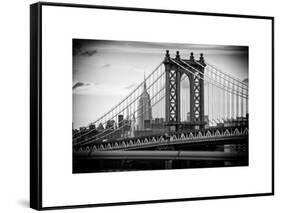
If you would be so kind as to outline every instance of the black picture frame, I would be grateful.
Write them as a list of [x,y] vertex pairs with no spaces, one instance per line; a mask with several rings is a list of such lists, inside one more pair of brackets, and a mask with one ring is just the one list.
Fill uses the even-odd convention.
[[[274,195],[274,17],[265,16],[234,14],[214,13],[186,11],[165,10],[159,9],[137,8],[94,5],[73,4],[61,3],[39,2],[34,4],[30,5],[30,207],[37,210],[63,209],[74,208],[97,207],[104,206],[128,205],[153,203],[176,202],[198,200],[220,199],[231,198],[253,197],[260,196],[269,196]],[[92,204],[61,206],[43,207],[42,204],[42,6],[46,6],[63,7],[87,8],[102,9],[106,9],[124,11],[137,11],[157,13],[181,14],[230,17],[256,19],[266,19],[271,21],[272,36],[271,40],[272,62],[272,86],[271,90],[272,94],[272,141],[272,157],[271,161],[272,165],[271,174],[272,179],[271,192],[267,193],[247,194],[202,197],[196,198],[185,198],[156,200],[150,200],[130,202],[94,204]]]

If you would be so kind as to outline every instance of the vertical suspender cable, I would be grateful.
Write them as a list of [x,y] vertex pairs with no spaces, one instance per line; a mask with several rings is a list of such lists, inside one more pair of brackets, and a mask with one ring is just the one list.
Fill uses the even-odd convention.
[[[248,98],[245,98],[246,106],[246,117],[249,112],[248,109],[249,111],[248,106]],[[246,94],[248,96],[246,97],[250,97],[248,95],[250,94]]]
[[211,91],[212,95],[211,102],[212,108],[211,106],[212,110],[211,114],[212,120],[213,122],[214,118],[214,87],[212,84],[211,89]]
[[209,121],[209,126],[211,126],[211,121],[212,117],[211,112],[211,100],[210,102],[211,98],[211,86],[213,86],[209,84],[209,81],[208,84],[208,111],[209,115],[208,113]]
[[[227,121],[230,117],[230,95],[228,91],[226,95],[227,95]],[[230,83],[226,82],[227,85],[230,85],[228,84]]]
[[[222,107],[221,104],[222,104],[221,99],[221,89],[219,88],[217,88],[218,92],[218,104],[217,102],[218,106],[218,119],[220,122],[221,116],[222,113],[221,112]],[[218,81],[221,82],[221,77],[222,76],[218,75]]]
[[[239,116],[239,97],[240,96],[236,95],[236,120]],[[239,91],[239,87],[237,86],[236,85],[236,90]]]
[[206,106],[206,111],[208,116],[208,120],[209,120],[209,116],[210,118],[209,113],[209,98],[208,94],[209,88],[209,84],[210,83],[206,82],[206,91],[205,89],[206,99],[207,100],[206,103],[207,103]]
[[[242,96],[241,101],[241,117],[244,117],[244,99]],[[242,87],[241,90],[242,95],[244,95],[244,90]],[[243,87],[244,87],[244,86],[243,85]]]
[[[226,92],[227,91],[222,90],[222,94],[223,108],[223,113],[222,111],[223,115],[223,119],[225,120],[226,116],[226,94],[225,96]],[[226,83],[225,78],[223,81],[224,86]]]
[[[232,96],[232,117],[231,115],[232,119],[234,119],[235,113],[235,108],[234,105],[235,107],[234,103],[235,99],[235,95],[233,93]],[[234,92],[234,85],[232,82],[232,89]]]

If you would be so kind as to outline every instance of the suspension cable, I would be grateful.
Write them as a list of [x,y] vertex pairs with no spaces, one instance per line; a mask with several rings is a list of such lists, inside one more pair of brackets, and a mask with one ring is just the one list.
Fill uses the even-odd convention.
[[[80,142],[75,144],[75,146],[80,145],[84,145],[95,142],[96,141],[106,137],[107,136],[108,136],[114,133],[118,130],[122,128],[128,124],[124,124],[113,131],[100,137],[93,140],[90,140],[93,138],[88,139],[85,141]],[[165,95],[163,95],[160,99],[153,104],[152,104],[151,108],[165,97]],[[146,110],[139,114],[136,118],[136,119],[140,117],[143,114],[149,110],[147,108]],[[164,87],[163,86],[159,92],[165,89],[166,88]],[[110,130],[109,128],[108,130]]]
[[[114,133],[118,130],[122,128],[128,124],[124,124],[124,125],[119,127],[116,129],[114,129],[114,131],[100,137],[93,140],[91,140],[93,137],[89,139],[87,139],[84,141],[74,144],[75,146],[80,145],[84,145],[95,142],[96,141],[101,139]],[[152,104],[151,108],[159,102],[165,97],[165,93],[162,97],[160,97],[158,101],[157,101],[153,104]],[[158,92],[158,93],[154,95],[154,97],[161,93],[161,90],[162,92],[165,88],[165,84]],[[147,112],[148,109],[145,110],[145,111],[138,115],[135,119],[139,118],[140,116],[146,112]],[[182,81],[185,80],[186,76],[182,79]],[[93,136],[96,137],[96,136],[97,135]],[[134,112],[133,115],[135,112],[134,110]],[[106,129],[109,130],[111,129]],[[90,140],[92,141],[89,141]]]
[[[129,107],[136,101],[138,100],[138,99],[141,95],[140,93],[140,95],[136,97],[125,107],[124,108],[123,110],[122,106],[117,113],[108,119],[106,120],[110,120],[113,119],[116,115],[117,114],[124,111]],[[78,136],[75,138],[74,138],[75,136],[74,134],[73,138],[76,140],[89,134],[95,130],[96,129],[91,129],[93,130],[90,130],[83,134]],[[148,91],[161,77],[165,74],[164,72],[156,79],[156,82],[155,80],[152,84],[151,83],[147,89]],[[128,95],[124,100],[124,101],[120,102],[121,103],[116,106],[119,107],[119,105],[123,103],[126,99],[130,97]],[[147,78],[137,87],[138,88],[149,78]],[[133,95],[136,90],[136,88],[132,94],[131,92],[130,95],[130,96]],[[105,121],[101,124],[103,125],[106,124],[107,121]],[[92,123],[98,123],[96,122],[100,120],[101,119],[95,120],[97,121]],[[111,111],[110,111],[105,114],[107,114],[111,113]],[[77,132],[76,136],[78,134]]]
[[[231,79],[233,79],[240,84],[241,84],[248,87],[248,85],[243,82],[239,79],[229,74],[222,71],[217,67],[209,63],[205,60],[205,63],[212,68],[223,75],[224,75],[230,78]],[[204,67],[202,64],[196,61],[194,62],[198,63],[200,66]]]
[[[237,81],[239,81],[237,82],[243,85],[244,84],[240,81],[236,80],[232,77],[228,76],[230,78],[231,80],[228,80],[229,79],[223,76],[225,75],[227,76],[227,75],[222,72],[218,72],[222,75],[220,75],[216,72],[217,70],[213,68],[211,69],[208,67],[212,67],[208,64],[207,68],[197,61],[195,59],[195,63],[196,63],[202,67],[208,69],[206,70],[215,74],[215,75],[221,78],[222,78],[227,81],[233,85],[235,85],[241,88],[243,88],[245,87],[238,85],[240,84],[236,84],[233,81]],[[248,90],[248,88],[246,88],[244,89]],[[234,80],[232,81],[230,81],[232,80]]]
[[[206,75],[199,70],[190,65],[182,60],[181,61],[181,62],[193,69],[205,77],[206,77],[215,82],[216,82],[216,86],[219,84],[220,85],[225,87],[226,86],[217,81],[207,75]],[[229,88],[232,92],[233,90],[232,86],[231,88],[230,86]],[[204,80],[200,75],[199,78],[202,78],[200,79]],[[237,93],[237,92],[239,93],[239,91],[234,91],[235,92]],[[172,58],[171,60],[175,62]],[[185,68],[188,72],[189,70]],[[177,65],[181,66],[180,64]],[[194,75],[193,72],[192,74]],[[223,89],[222,87],[221,89]],[[238,95],[240,94],[238,94],[236,94]],[[246,96],[245,98],[247,98]],[[243,93],[242,94],[243,96]]]
[[[97,122],[101,120],[105,117],[115,109],[118,107],[124,102],[140,88],[146,80],[150,78],[159,68],[163,63],[163,61],[161,61],[159,65],[157,65],[155,69],[149,74],[147,78],[138,85],[130,94],[126,96],[119,102],[106,113],[104,114],[93,122],[91,122],[91,124],[89,126],[94,123],[99,123]],[[76,137],[74,136],[80,133],[78,133],[74,134],[73,137]]]
[[[208,81],[215,86],[220,88],[224,90],[226,90],[231,93],[235,93],[235,94],[240,96],[244,98],[249,98],[246,96],[242,96],[244,95],[237,94],[237,92],[229,90],[226,89],[220,86],[218,86],[218,83],[211,82],[214,81],[213,79],[207,76],[205,76],[211,80],[212,81]],[[171,59],[169,59],[177,65],[179,66],[193,75],[195,75],[195,74],[186,68],[175,61],[176,60]],[[188,64],[183,61],[181,61],[185,64],[199,73],[204,76],[204,73],[203,73],[195,68]],[[205,79],[203,78],[202,78],[199,74],[198,77],[203,80]],[[226,85],[221,85],[224,86]]]

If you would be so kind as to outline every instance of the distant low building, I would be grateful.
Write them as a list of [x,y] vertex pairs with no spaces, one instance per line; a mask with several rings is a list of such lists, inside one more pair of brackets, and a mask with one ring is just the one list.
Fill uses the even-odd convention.
[[104,130],[104,127],[102,123],[100,123],[97,129],[97,130],[102,131],[100,130]]
[[108,120],[106,124],[106,129],[114,129],[115,125],[115,121],[113,120]]
[[163,130],[167,127],[165,127],[165,122],[164,118],[156,118],[152,120],[151,125],[151,129],[154,130]]
[[206,115],[204,117],[205,128],[209,128],[209,117],[210,116]]
[[187,112],[186,120],[187,122],[191,122],[191,119],[190,112]]
[[151,120],[144,120],[144,125],[143,129],[145,130],[146,129],[151,129]]
[[94,130],[92,129],[96,129],[95,123],[94,125],[92,122],[89,126],[89,129]]

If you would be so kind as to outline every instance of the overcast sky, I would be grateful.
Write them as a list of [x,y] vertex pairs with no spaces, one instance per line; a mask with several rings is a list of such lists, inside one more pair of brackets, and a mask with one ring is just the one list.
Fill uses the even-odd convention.
[[204,59],[224,71],[242,80],[248,79],[248,47],[189,44],[134,42],[120,41],[87,40],[73,39],[73,46],[73,122],[74,128],[87,125],[103,114],[124,97],[142,81],[144,74],[148,75],[164,58],[166,49],[169,49],[172,57],[178,49],[182,58],[189,58],[190,52],[194,52],[195,58],[199,58],[200,52],[204,53]]

